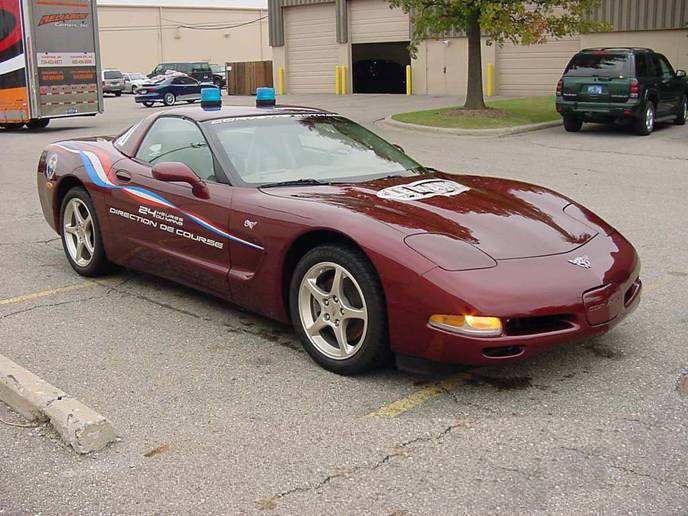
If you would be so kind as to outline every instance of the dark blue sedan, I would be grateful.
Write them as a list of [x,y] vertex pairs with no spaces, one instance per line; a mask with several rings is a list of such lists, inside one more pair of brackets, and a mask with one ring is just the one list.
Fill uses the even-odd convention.
[[171,76],[158,81],[142,85],[137,91],[135,98],[135,102],[140,103],[147,107],[151,107],[157,102],[161,102],[167,106],[172,106],[179,100],[191,103],[201,99],[201,88],[215,88],[216,86],[212,83],[201,83],[188,76]]

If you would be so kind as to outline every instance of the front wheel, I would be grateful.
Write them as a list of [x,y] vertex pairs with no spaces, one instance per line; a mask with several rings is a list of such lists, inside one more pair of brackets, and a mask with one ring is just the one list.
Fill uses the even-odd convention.
[[688,118],[688,96],[684,95],[681,103],[679,108],[679,112],[676,119],[674,121],[674,125],[685,125]]
[[563,119],[565,130],[568,132],[577,132],[581,130],[583,123],[581,119],[576,117],[570,116],[565,116]]
[[292,322],[306,350],[313,359],[324,368],[336,373],[345,375],[361,373],[381,365],[389,357],[386,308],[383,289],[375,271],[365,256],[349,246],[334,244],[317,247],[310,251],[298,262],[292,278],[290,289],[290,309]]
[[63,247],[68,260],[73,269],[80,275],[88,277],[94,277],[102,275],[110,269],[110,265],[106,257],[101,235],[99,223],[93,203],[87,192],[81,187],[74,187],[64,197],[61,207],[60,224]]
[[651,134],[654,128],[655,120],[655,107],[653,102],[648,101],[646,105],[642,115],[640,119],[635,122],[635,132],[639,135],[646,136]]
[[113,94],[117,97],[120,97],[122,94],[122,92],[120,91],[116,92]]
[[136,86],[132,86],[131,92],[134,96],[135,94],[136,96],[138,88]]
[[150,102],[146,101],[148,102],[143,102],[143,104],[144,106],[149,108],[153,106],[154,104],[154,102]]
[[176,96],[173,93],[169,92],[171,93],[166,93],[164,96],[163,101],[166,106],[171,106],[175,104],[176,100]]

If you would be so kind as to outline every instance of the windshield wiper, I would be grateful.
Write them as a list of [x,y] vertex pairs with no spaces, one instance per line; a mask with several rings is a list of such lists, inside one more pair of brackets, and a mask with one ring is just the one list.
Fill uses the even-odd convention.
[[303,179],[292,180],[280,182],[276,182],[265,184],[260,186],[260,188],[266,188],[282,186],[307,185],[328,185],[332,183],[316,179],[312,178],[305,178]]

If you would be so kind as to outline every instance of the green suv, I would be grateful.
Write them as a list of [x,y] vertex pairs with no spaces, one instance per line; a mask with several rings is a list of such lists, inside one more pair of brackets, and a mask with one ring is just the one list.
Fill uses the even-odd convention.
[[570,132],[580,131],[583,122],[612,123],[632,123],[636,132],[641,135],[649,135],[654,128],[655,122],[672,121],[677,125],[685,124],[688,113],[688,84],[685,71],[673,69],[666,57],[650,49],[640,48],[593,48],[582,50],[572,58],[557,85],[556,98],[556,108],[563,118],[565,129]]

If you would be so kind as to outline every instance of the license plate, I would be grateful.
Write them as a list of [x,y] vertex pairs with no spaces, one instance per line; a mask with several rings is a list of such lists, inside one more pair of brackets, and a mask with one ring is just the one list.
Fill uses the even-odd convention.
[[590,94],[595,95],[599,95],[603,93],[603,87],[600,85],[588,85],[587,88],[587,93]]

